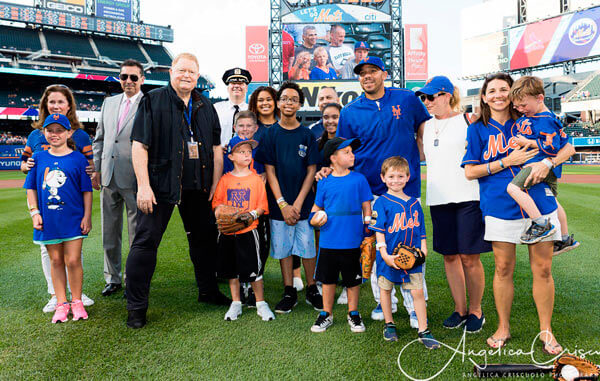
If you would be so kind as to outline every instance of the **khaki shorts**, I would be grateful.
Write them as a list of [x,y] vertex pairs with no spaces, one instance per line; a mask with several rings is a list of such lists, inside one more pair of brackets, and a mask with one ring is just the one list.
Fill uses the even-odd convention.
[[[526,187],[525,188],[524,184],[531,172],[531,167],[524,167],[513,179],[510,183],[517,186],[521,189],[529,189],[531,186],[531,184]],[[543,181],[548,185],[552,192],[555,197],[557,197],[557,193],[558,181],[555,175],[551,169],[548,174]]]
[[[410,282],[404,283],[401,284],[402,288],[406,290],[414,290],[423,289],[423,284],[424,280],[423,273],[419,272],[420,273],[415,273],[409,274],[410,278]],[[395,284],[384,277],[379,275],[378,280],[378,286],[383,290],[389,291],[393,289]]]

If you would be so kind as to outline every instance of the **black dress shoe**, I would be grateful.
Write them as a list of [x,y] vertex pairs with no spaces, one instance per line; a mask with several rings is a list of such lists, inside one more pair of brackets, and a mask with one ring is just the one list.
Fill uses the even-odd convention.
[[122,288],[122,285],[120,284],[112,283],[108,283],[102,291],[102,295],[104,296],[108,296],[114,293]]
[[232,303],[231,299],[226,296],[219,291],[212,293],[200,293],[198,298],[198,302],[224,306],[228,306]]
[[143,328],[146,324],[146,309],[141,309],[137,310],[129,310],[128,313],[127,324],[126,322],[127,327],[134,329]]

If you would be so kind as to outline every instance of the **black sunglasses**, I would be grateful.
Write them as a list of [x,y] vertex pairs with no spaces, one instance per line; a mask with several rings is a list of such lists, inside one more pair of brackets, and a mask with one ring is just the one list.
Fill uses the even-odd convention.
[[432,102],[439,96],[445,94],[444,92],[441,92],[433,95],[425,94],[418,95],[422,102],[423,102],[426,100]]
[[120,74],[119,76],[120,80],[125,81],[129,78],[132,82],[136,82],[139,80],[139,76],[135,74]]

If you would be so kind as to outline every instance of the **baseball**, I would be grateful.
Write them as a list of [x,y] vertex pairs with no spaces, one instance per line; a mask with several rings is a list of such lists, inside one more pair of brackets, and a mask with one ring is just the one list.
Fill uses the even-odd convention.
[[561,376],[567,381],[571,381],[575,379],[575,378],[579,376],[579,372],[575,366],[571,365],[566,365],[562,368],[561,372]]
[[313,223],[318,225],[321,226],[327,222],[327,215],[325,211],[321,210],[318,210],[313,217],[312,221]]

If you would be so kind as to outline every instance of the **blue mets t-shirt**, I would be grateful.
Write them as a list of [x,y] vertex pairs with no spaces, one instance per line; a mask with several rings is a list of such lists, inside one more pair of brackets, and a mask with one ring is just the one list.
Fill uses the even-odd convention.
[[355,170],[365,175],[371,187],[373,194],[381,195],[387,190],[380,177],[381,166],[384,160],[392,156],[402,156],[408,161],[410,169],[410,179],[403,191],[408,195],[417,198],[421,195],[420,162],[420,156],[415,136],[421,123],[431,118],[425,107],[411,90],[390,87],[385,89],[385,95],[377,101],[366,98],[364,94],[343,108],[338,122],[337,136],[345,138],[359,138],[362,144],[355,152]]
[[[530,117],[523,117],[517,120],[511,132],[513,136],[519,134],[529,139],[536,140],[539,151],[537,155],[524,164],[538,162],[546,158],[555,157],[560,149],[564,147],[568,142],[568,138],[567,134],[563,132],[562,125],[556,116],[548,111],[546,112],[538,113]],[[562,173],[562,164],[553,169],[553,171],[557,178],[560,178]]]
[[334,69],[330,67],[328,73],[323,70],[315,66],[316,67],[313,67],[309,75],[309,79],[312,80],[326,80],[337,79],[337,75]]
[[[412,197],[405,201],[386,192],[374,202],[373,208],[372,219],[369,228],[374,231],[385,235],[385,239],[388,254],[392,255],[394,248],[401,243],[412,247],[421,248],[421,240],[426,238],[426,232],[423,212],[420,203],[416,198]],[[395,283],[404,283],[410,281],[409,274],[422,272],[422,265],[407,271],[401,270],[397,270],[387,265],[377,249],[376,262],[377,277],[383,276],[388,280]]]
[[[32,155],[34,153],[44,150],[48,150],[50,147],[42,131],[38,129],[34,129],[27,138],[26,146],[21,157],[21,161],[27,161]],[[92,142],[90,137],[86,132],[81,129],[76,129],[71,137],[74,141],[77,149],[80,152],[89,160],[93,160],[93,155]]]
[[36,165],[29,171],[23,188],[37,190],[38,206],[43,222],[43,230],[34,230],[33,241],[39,243],[49,240],[71,238],[82,236],[80,224],[84,214],[83,192],[92,192],[91,180],[84,170],[89,163],[82,154],[76,151],[64,156],[54,156],[48,151],[40,151],[33,154]]
[[[469,164],[479,165],[505,158],[513,150],[519,147],[513,137],[512,132],[516,133],[515,122],[509,119],[504,126],[491,118],[487,126],[480,120],[468,126],[466,152],[461,163],[462,167]],[[507,186],[520,170],[520,166],[506,168],[495,174],[478,178],[480,194],[480,206],[483,216],[490,216],[506,220],[514,220],[528,217],[525,213],[507,192]],[[546,184],[542,182],[530,188],[527,192],[533,199],[542,214],[549,214],[557,208],[555,199],[551,191]]]
[[322,135],[325,130],[324,127],[323,123],[323,119],[320,119],[320,120],[316,122],[309,126],[309,128],[317,140],[318,139],[322,136]]
[[365,176],[352,170],[348,175],[339,177],[331,175],[317,183],[317,188],[315,200],[316,205],[324,209],[327,214],[327,222],[320,229],[319,247],[330,249],[354,249],[360,247],[363,237],[362,203],[374,199]]
[[[274,165],[282,195],[288,204],[292,204],[296,200],[306,176],[308,166],[320,163],[320,156],[315,138],[307,127],[300,126],[292,130],[286,130],[277,123],[265,131],[258,146],[255,160],[266,165]],[[271,189],[267,187],[270,215],[272,219],[283,221],[283,217]],[[301,219],[307,219],[314,202],[314,192],[310,189],[300,211]]]

